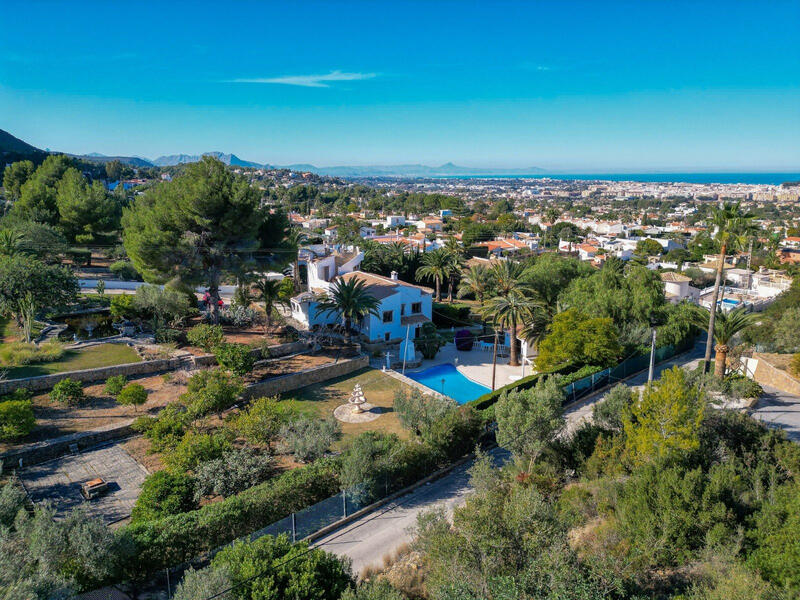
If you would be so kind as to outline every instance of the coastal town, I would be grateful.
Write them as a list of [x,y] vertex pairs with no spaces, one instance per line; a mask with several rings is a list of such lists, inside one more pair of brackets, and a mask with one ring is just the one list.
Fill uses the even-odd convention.
[[798,600],[800,596],[800,66],[797,48],[798,0],[633,2],[395,1],[92,2],[3,0],[0,74],[0,600]]
[[[454,470],[465,453],[496,443],[515,456],[520,424],[511,417],[527,396],[550,399],[550,426],[539,425],[529,444],[552,443],[565,432],[616,431],[601,407],[624,400],[615,418],[628,423],[636,408],[634,389],[655,395],[666,376],[690,390],[702,380],[710,410],[785,429],[787,445],[800,441],[797,412],[772,413],[774,393],[800,406],[797,329],[800,235],[795,184],[692,184],[690,196],[667,184],[563,181],[453,180],[425,191],[403,179],[377,185],[302,172],[233,167],[209,156],[179,166],[143,167],[57,155],[31,155],[31,161],[8,162],[3,179],[4,218],[0,236],[0,304],[5,310],[0,409],[0,456],[7,481],[2,502],[25,504],[57,527],[83,527],[107,548],[94,565],[104,575],[64,585],[93,597],[162,597],[174,578],[190,590],[194,576],[205,582],[222,558],[194,574],[218,548],[244,536],[266,543],[303,543],[333,560],[345,559],[363,581],[376,577],[404,589],[394,573],[420,557],[395,549],[419,536],[389,523],[370,524],[379,551],[397,556],[377,565],[370,545],[347,532],[397,493],[413,502],[420,480]],[[436,482],[437,502],[459,502],[463,493],[447,476]],[[209,189],[216,211],[198,215],[196,188]],[[644,412],[637,419],[636,435],[663,435],[647,429]],[[351,542],[327,547],[327,536],[337,530]],[[417,453],[411,463],[389,460],[397,452]],[[39,190],[49,188],[55,201],[50,213]],[[190,245],[168,218],[193,232]],[[712,339],[705,330],[711,314],[717,317]],[[134,569],[117,561],[134,551]]]

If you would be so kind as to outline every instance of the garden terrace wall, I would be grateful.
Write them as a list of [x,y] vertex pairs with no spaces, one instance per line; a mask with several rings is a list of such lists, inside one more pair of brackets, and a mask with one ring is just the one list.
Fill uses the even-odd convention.
[[[49,375],[0,381],[0,395],[8,394],[19,388],[24,388],[36,392],[46,391],[50,389],[61,380],[68,378],[85,383],[103,381],[112,376],[123,375],[127,377],[143,375],[147,375],[175,370],[189,366],[196,368],[216,365],[216,360],[213,355],[202,355],[186,359],[182,358],[159,359],[83,370],[65,372]],[[303,341],[297,341],[269,347],[271,357],[279,357],[304,351],[308,349],[308,343]],[[261,357],[261,349],[252,351],[255,356]]]
[[[796,395],[800,395],[800,381],[785,371],[773,365],[762,354],[754,353],[753,360],[747,360],[748,374],[756,381],[761,384],[773,387],[785,392]],[[751,365],[755,362],[755,366]]]
[[322,365],[311,369],[276,377],[252,384],[245,389],[243,396],[249,398],[276,395],[352,373],[369,366],[369,356],[361,355],[355,358],[342,360],[334,363]]
[[76,451],[86,450],[111,441],[128,437],[134,433],[131,425],[134,420],[130,419],[121,424],[117,423],[111,424],[88,431],[74,433],[57,438],[34,443],[6,451],[0,455],[0,461],[5,469],[22,468],[42,463]]

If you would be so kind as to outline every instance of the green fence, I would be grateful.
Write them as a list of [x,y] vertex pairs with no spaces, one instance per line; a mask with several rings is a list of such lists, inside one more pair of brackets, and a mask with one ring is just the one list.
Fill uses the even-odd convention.
[[[621,381],[632,375],[649,367],[650,357],[649,353],[628,358],[617,365],[587,376],[564,387],[567,403],[573,402],[602,388]],[[694,345],[696,339],[692,338],[681,344],[655,348],[655,363],[657,364],[670,359],[688,350]]]

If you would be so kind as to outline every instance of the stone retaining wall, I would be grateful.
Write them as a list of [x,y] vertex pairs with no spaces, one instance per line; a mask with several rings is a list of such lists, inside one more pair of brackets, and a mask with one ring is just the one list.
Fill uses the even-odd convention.
[[[776,367],[770,363],[760,354],[754,353],[753,357],[755,361],[748,361],[748,369],[752,369],[752,377],[760,384],[770,386],[791,394],[800,395],[800,382],[785,371]],[[757,362],[754,368],[750,367],[750,362]]]
[[244,397],[249,398],[276,395],[352,373],[369,366],[369,357],[364,355],[355,358],[341,360],[337,362],[323,365],[296,373],[287,374],[250,385],[245,390]]
[[37,464],[60,457],[73,452],[87,449],[109,441],[129,437],[133,432],[131,425],[134,419],[130,419],[123,423],[115,423],[89,431],[80,432],[49,440],[26,445],[0,454],[0,460],[4,470],[21,468]]
[[[25,388],[34,392],[47,391],[60,381],[69,378],[86,383],[103,381],[112,376],[123,375],[127,377],[153,374],[176,370],[187,366],[197,368],[216,365],[216,361],[213,355],[192,356],[185,362],[180,358],[160,359],[75,371],[65,372],[49,375],[0,381],[0,395],[8,394],[19,388]],[[297,341],[269,347],[271,357],[278,357],[301,352],[308,349],[308,343],[304,341]],[[252,353],[261,358],[261,349],[255,349]]]

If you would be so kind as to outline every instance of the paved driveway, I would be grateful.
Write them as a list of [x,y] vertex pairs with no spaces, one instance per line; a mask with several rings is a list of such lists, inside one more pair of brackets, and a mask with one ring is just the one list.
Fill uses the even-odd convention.
[[751,412],[752,416],[770,426],[783,429],[791,440],[800,443],[800,397],[788,393],[769,386],[764,385],[764,394],[755,407]]
[[[58,517],[63,517],[70,509],[85,505],[93,515],[100,517],[109,524],[128,517],[139,494],[146,472],[119,444],[113,444],[66,456],[26,468],[19,472],[19,477],[33,502],[48,502],[56,511]],[[110,491],[106,495],[88,502],[80,495],[80,484],[100,476],[109,483]]]

